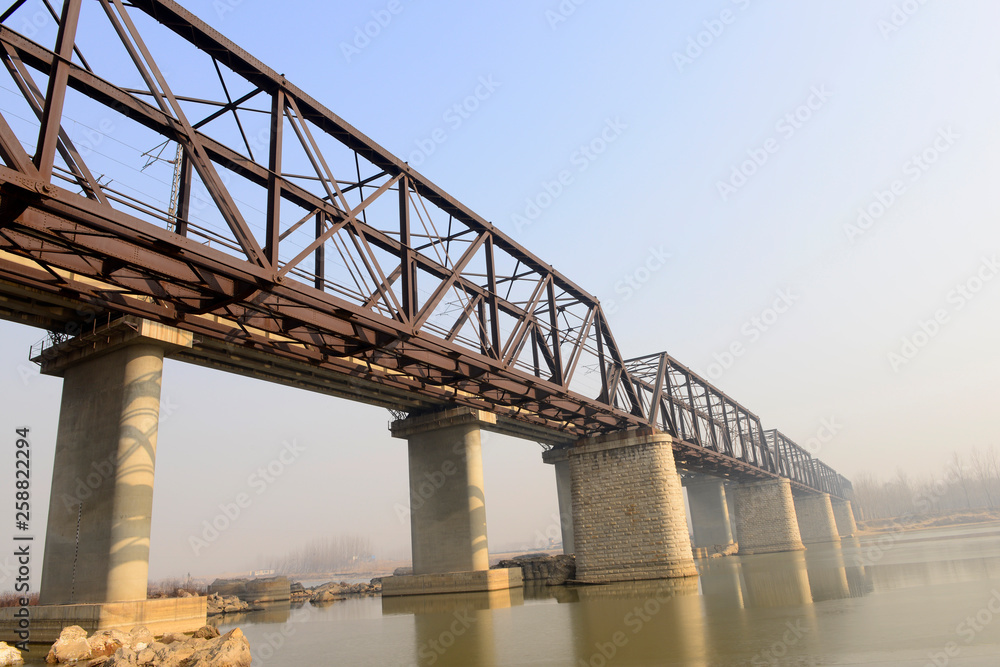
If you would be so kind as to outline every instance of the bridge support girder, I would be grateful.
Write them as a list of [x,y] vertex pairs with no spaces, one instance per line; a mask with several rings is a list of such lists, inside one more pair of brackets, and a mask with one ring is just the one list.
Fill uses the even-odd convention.
[[852,537],[857,534],[857,526],[851,501],[839,499],[831,499],[832,507],[838,533],[841,538]]
[[740,555],[804,550],[789,480],[784,478],[740,483],[736,488],[737,537]]
[[391,427],[392,436],[408,440],[411,538],[413,575],[388,577],[383,580],[383,596],[485,591],[521,586],[520,569],[489,570],[489,559],[480,431],[481,427],[495,425],[495,416],[488,412],[467,408],[457,408],[431,414],[413,416],[393,423]]
[[[170,600],[147,600],[149,545],[163,358],[166,352],[192,346],[192,334],[137,318],[123,318],[106,327],[45,350],[41,356],[42,372],[64,378],[55,452],[39,602],[32,614],[32,641],[53,641],[65,625],[80,625],[90,632],[108,629],[129,629],[142,623],[155,633],[192,631],[206,623],[206,599]],[[0,628],[7,634],[8,618],[0,614]]]
[[825,493],[803,493],[794,495],[795,511],[803,544],[826,543],[839,543],[840,539],[829,494]]
[[721,552],[734,543],[727,499],[727,493],[723,479],[706,475],[698,475],[693,478],[683,480],[687,493],[693,532],[693,547]]
[[651,429],[639,429],[581,439],[567,451],[571,485],[574,543],[576,558],[576,579],[586,582],[607,582],[696,576],[697,572],[693,561],[681,486],[674,461],[671,436]]
[[549,449],[543,453],[543,462],[553,465],[555,473],[560,523],[563,551],[565,555],[575,554],[575,536],[573,518],[573,506],[572,477],[568,449],[564,448]]

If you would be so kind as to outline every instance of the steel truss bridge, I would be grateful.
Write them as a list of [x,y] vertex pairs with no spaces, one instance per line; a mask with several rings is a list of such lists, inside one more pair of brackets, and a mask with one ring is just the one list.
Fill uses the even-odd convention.
[[[674,436],[678,467],[743,478],[788,477],[795,488],[850,497],[850,483],[782,434],[763,430],[758,417],[665,353],[626,360],[598,300],[304,92],[171,0],[65,0],[62,6],[18,0],[0,16],[0,58],[9,78],[0,93],[0,317],[71,334],[85,343],[116,318],[140,316],[195,333],[197,345],[180,356],[187,361],[413,413],[459,404],[494,412],[499,431],[563,447],[586,435],[651,426]],[[128,145],[133,164],[145,155],[147,172],[109,152]],[[36,34],[39,22],[52,26],[49,35]]]

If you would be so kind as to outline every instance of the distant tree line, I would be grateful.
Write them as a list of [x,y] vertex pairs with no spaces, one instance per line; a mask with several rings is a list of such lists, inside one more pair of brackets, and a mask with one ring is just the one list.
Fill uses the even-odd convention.
[[852,480],[854,491],[853,505],[860,520],[882,519],[906,516],[917,516],[950,511],[1000,508],[1000,455],[994,446],[974,449],[964,455],[956,451],[942,470],[920,479],[914,479],[900,469],[891,480],[883,481],[870,473],[861,473]]
[[302,547],[283,556],[273,558],[268,561],[268,568],[275,570],[276,574],[291,575],[301,575],[317,573],[329,573],[349,566],[360,561],[370,560],[373,556],[373,550],[369,538],[355,535],[319,538],[309,542]]

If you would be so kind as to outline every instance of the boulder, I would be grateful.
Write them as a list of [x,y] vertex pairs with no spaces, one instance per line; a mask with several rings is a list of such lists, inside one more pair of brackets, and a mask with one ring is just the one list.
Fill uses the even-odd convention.
[[107,661],[102,664],[102,667],[138,667],[137,653],[132,648],[125,646],[117,650]]
[[92,636],[87,639],[90,649],[92,658],[98,658],[104,656],[111,656],[120,648],[124,646],[131,646],[132,641],[130,636],[118,630],[104,630]]
[[218,638],[211,640],[204,646],[193,653],[184,665],[187,667],[250,667],[252,659],[249,643],[240,629],[236,628]]
[[215,593],[208,595],[207,604],[207,615],[214,615],[228,613],[250,611],[254,607],[235,596],[225,596]]
[[574,578],[576,569],[575,556],[571,555],[555,555],[551,556],[534,554],[526,554],[512,559],[500,561],[494,568],[521,568],[524,582],[534,581],[551,586],[561,585]]
[[205,625],[200,628],[193,634],[193,638],[209,639],[208,640],[216,638],[220,636],[220,632],[216,627],[209,625]]
[[393,576],[407,576],[413,574],[413,567],[398,567],[393,572]]
[[62,630],[59,637],[50,649],[45,660],[49,664],[55,664],[88,660],[92,658],[90,645],[87,640],[87,632],[79,626],[69,626]]
[[177,633],[168,633],[162,636],[159,642],[164,645],[168,645],[179,642],[182,643],[188,641],[189,637],[183,634]]
[[143,626],[136,626],[129,631],[130,642],[129,646],[136,651],[140,651],[154,642],[154,637],[147,627]]
[[0,667],[5,667],[18,665],[23,665],[24,662],[20,652],[17,648],[10,646],[4,642],[0,642]]
[[347,599],[342,595],[340,595],[331,590],[327,590],[316,594],[309,600],[314,604],[319,604],[328,603],[336,601],[341,601]]
[[146,650],[151,650],[154,656],[152,662],[148,663],[139,662],[140,667],[146,667],[147,664],[156,667],[182,667],[187,659],[191,656],[194,651],[194,647],[186,643],[179,642],[175,642],[169,645],[155,644]]

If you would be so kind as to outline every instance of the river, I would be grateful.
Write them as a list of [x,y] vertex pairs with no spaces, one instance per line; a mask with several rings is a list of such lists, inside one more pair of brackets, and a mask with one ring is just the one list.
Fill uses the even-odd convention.
[[285,605],[224,620],[221,631],[240,626],[252,645],[255,666],[402,665],[539,665],[589,667],[617,665],[932,665],[1000,665],[1000,595],[1000,525],[943,528],[845,540],[840,546],[814,545],[803,552],[699,560],[699,578],[570,587],[531,587],[494,593],[395,598],[350,599],[323,607]]

